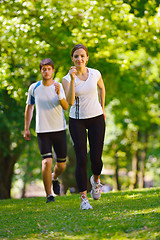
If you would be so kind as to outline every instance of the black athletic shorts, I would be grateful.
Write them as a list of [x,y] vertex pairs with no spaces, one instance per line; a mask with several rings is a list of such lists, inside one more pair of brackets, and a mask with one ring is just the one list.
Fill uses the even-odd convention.
[[[67,151],[66,134],[66,130],[62,130],[64,131],[53,132],[41,133],[37,133],[37,137],[40,151],[42,158],[42,159],[51,158],[55,157],[55,160],[58,162],[64,162],[66,161]],[[55,155],[53,157],[52,148],[53,147]]]

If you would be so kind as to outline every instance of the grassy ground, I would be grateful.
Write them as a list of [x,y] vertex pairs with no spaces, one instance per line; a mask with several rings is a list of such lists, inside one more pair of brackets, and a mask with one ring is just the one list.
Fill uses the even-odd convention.
[[153,189],[136,190],[132,191],[103,193],[101,199],[97,201],[92,200],[89,194],[89,200],[94,209],[90,210],[80,210],[80,199],[78,194],[67,196],[62,196],[56,197],[56,201],[48,204],[45,203],[46,199],[42,197],[34,198],[18,199],[0,200],[0,239],[47,239],[64,240],[68,239],[85,240],[90,239],[94,240],[103,239],[123,240],[130,239],[160,240],[160,188],[151,188]]

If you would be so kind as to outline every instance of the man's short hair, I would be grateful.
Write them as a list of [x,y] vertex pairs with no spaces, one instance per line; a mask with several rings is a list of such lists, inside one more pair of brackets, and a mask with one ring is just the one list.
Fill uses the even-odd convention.
[[53,70],[54,69],[54,65],[53,61],[49,58],[45,58],[47,59],[43,59],[40,63],[39,68],[40,66],[40,71],[41,69],[44,65],[48,65],[52,66]]

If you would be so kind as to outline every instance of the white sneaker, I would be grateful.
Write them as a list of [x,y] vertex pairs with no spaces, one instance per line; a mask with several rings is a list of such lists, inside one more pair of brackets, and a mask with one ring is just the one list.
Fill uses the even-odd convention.
[[100,199],[101,195],[101,188],[102,184],[101,186],[100,181],[97,183],[94,181],[93,176],[93,174],[90,179],[90,182],[92,186],[91,195],[91,197],[95,200],[96,200]]
[[93,209],[93,208],[89,203],[89,201],[85,198],[84,198],[81,203],[80,208],[80,209],[84,210]]

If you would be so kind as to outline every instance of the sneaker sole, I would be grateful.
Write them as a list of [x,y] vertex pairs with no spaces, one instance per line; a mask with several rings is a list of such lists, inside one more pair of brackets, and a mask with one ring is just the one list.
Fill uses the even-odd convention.
[[80,210],[89,210],[94,208],[86,208],[84,209],[80,207]]

